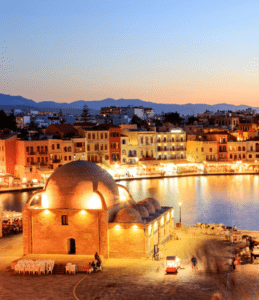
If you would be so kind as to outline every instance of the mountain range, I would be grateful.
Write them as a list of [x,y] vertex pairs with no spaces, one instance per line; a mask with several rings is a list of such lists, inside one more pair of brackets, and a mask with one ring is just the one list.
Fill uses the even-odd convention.
[[89,107],[91,114],[98,114],[101,108],[111,106],[124,107],[129,105],[136,106],[141,106],[146,107],[153,108],[156,114],[172,112],[177,112],[181,115],[195,115],[198,113],[202,113],[207,110],[215,112],[218,110],[230,111],[243,110],[249,108],[256,110],[259,114],[259,107],[253,107],[246,105],[232,105],[224,103],[212,105],[206,104],[193,104],[189,103],[180,105],[181,104],[164,104],[144,101],[139,99],[120,99],[116,100],[111,98],[109,98],[102,100],[98,100],[90,101],[80,100],[69,103],[62,103],[51,101],[46,101],[36,102],[32,100],[24,98],[21,96],[13,96],[0,93],[0,108],[2,109],[9,110],[13,108],[18,108],[25,109],[25,108],[41,110],[46,110],[50,109],[58,112],[61,108],[63,113],[76,113],[80,114],[85,104]]

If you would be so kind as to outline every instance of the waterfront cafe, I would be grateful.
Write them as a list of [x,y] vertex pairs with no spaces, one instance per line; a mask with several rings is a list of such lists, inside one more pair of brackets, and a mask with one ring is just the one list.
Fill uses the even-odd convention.
[[233,173],[252,172],[258,172],[259,164],[257,163],[246,162],[238,161],[235,161],[231,162],[204,162],[204,172],[207,173],[223,173],[227,172],[228,173]]
[[175,166],[177,174],[192,173],[197,172],[198,170],[198,164],[196,163],[191,162],[186,160],[180,159],[178,160],[176,160],[173,162]]

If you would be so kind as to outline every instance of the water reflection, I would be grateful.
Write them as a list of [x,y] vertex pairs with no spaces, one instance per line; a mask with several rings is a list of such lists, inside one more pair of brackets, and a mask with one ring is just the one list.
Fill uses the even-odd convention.
[[182,219],[185,224],[193,225],[197,222],[208,223],[220,223],[231,226],[235,224],[238,229],[259,230],[259,206],[258,199],[259,189],[258,184],[259,180],[257,175],[242,175],[238,176],[212,176],[157,179],[147,180],[143,186],[141,181],[124,181],[123,183],[129,190],[135,200],[139,201],[146,197],[150,196],[159,200],[162,206],[173,206],[175,210],[176,221],[178,222],[179,214],[178,202],[182,202]]
[[[179,214],[179,208],[178,203],[182,201],[182,221],[186,224],[192,225],[197,222],[208,223],[220,223],[231,226],[235,224],[238,229],[259,230],[259,203],[258,199],[259,191],[259,180],[258,175],[240,175],[236,176],[215,176],[193,177],[174,178],[127,181],[122,181],[119,183],[127,187],[135,200],[139,201],[147,197],[154,197],[164,206],[173,206],[175,209],[176,222],[178,222]],[[0,194],[0,205],[5,210],[13,210],[21,212],[22,208],[33,192],[28,190],[27,192],[17,192]]]

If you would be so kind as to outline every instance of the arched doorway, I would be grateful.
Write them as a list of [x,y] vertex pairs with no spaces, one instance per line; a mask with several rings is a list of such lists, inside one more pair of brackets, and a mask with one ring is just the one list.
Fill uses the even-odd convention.
[[72,239],[68,239],[67,243],[68,249],[68,254],[76,254],[76,246],[75,239],[71,238]]

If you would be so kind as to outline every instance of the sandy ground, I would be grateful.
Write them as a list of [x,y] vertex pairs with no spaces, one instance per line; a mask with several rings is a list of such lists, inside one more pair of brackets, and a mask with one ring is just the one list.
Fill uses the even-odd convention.
[[[251,265],[244,261],[242,265],[238,266],[236,271],[229,271],[228,262],[232,252],[245,245],[239,244],[233,244],[218,237],[201,234],[194,234],[191,230],[179,228],[176,232],[180,239],[168,242],[163,250],[164,255],[177,255],[181,258],[182,266],[177,275],[164,275],[165,260],[155,261],[148,259],[131,260],[113,259],[105,260],[103,271],[94,274],[58,275],[22,275],[16,274],[9,268],[12,261],[22,256],[22,235],[5,237],[0,239],[0,299],[96,299],[94,298],[119,300],[124,299],[152,299],[192,299],[196,300],[211,299],[214,293],[220,293],[223,299],[241,299],[259,299],[259,287],[257,281],[259,265]],[[56,261],[68,260],[77,262],[84,261],[88,262],[90,257],[64,256],[55,256]],[[192,270],[190,260],[193,253],[198,258],[198,270]],[[35,254],[33,258],[38,258]]]

